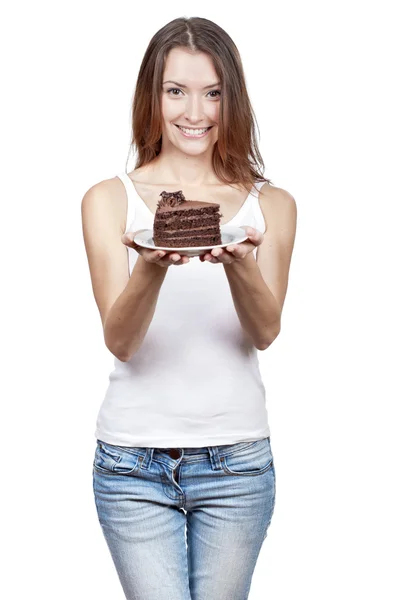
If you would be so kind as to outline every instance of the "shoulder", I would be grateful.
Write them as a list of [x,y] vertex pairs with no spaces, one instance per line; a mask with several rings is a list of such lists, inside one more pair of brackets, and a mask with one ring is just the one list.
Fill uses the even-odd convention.
[[268,183],[264,183],[264,185],[260,189],[260,200],[264,205],[277,206],[290,206],[295,207],[296,203],[294,198],[292,194],[286,190],[272,185]]
[[102,180],[96,183],[89,188],[84,195],[81,203],[82,213],[86,212],[101,211],[110,215],[118,222],[123,234],[125,230],[125,226],[127,209],[127,199],[124,185],[119,177],[116,176],[112,178]]
[[86,192],[83,198],[85,201],[87,198],[92,199],[96,199],[100,202],[108,199],[114,198],[123,185],[119,177],[115,176],[115,177],[103,180],[92,185]]
[[266,182],[260,189],[259,196],[259,202],[266,223],[280,217],[282,218],[296,221],[297,217],[297,204],[292,194],[286,190],[272,185]]

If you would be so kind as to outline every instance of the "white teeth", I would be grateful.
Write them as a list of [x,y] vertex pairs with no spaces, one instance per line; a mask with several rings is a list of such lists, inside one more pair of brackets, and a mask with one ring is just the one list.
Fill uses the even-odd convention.
[[182,131],[190,135],[201,135],[206,132],[208,128],[200,129],[189,129],[178,126]]

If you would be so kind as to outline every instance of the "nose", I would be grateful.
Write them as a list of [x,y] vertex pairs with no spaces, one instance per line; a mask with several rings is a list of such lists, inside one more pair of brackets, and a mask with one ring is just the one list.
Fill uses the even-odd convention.
[[185,113],[185,117],[190,123],[195,124],[202,120],[202,111],[203,113],[201,102],[195,95],[191,97],[189,96],[186,103]]

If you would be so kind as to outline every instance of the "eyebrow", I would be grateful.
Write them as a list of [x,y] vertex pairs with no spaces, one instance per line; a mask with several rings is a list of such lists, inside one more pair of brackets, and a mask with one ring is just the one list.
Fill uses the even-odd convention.
[[[163,82],[163,85],[167,83],[171,83],[183,88],[187,88],[187,86],[183,84],[179,83],[175,81],[168,80]],[[220,82],[217,82],[210,85],[204,87],[203,89],[208,89],[220,85]]]

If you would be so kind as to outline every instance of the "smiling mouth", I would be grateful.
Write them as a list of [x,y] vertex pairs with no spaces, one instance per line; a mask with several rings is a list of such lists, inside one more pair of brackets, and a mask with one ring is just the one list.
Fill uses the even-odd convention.
[[193,130],[193,131],[197,129],[206,129],[208,130],[212,128],[212,126],[206,128],[204,127],[192,128],[188,128],[183,126],[180,126],[177,124],[174,125],[179,128],[183,128],[184,127],[184,128],[189,130]]

